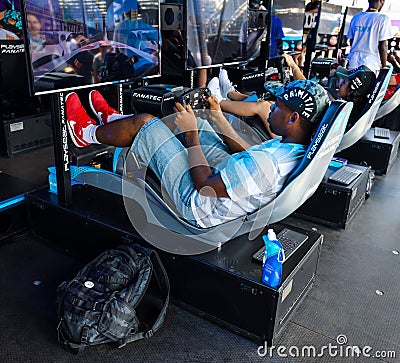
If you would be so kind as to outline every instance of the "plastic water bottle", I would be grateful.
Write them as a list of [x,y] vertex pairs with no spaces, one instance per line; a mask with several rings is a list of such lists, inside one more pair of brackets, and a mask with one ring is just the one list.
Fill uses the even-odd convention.
[[277,239],[276,235],[272,228],[268,230],[268,235],[263,235],[263,239],[265,244],[265,250],[263,259],[262,276],[262,282],[266,285],[272,287],[279,287],[281,283],[282,273],[282,265],[285,258],[283,249],[281,243]]

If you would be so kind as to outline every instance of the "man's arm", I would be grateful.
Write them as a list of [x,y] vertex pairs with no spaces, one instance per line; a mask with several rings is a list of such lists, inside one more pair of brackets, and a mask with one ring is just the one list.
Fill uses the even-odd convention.
[[382,68],[386,67],[387,60],[388,46],[388,41],[386,40],[382,41],[380,41],[378,47],[380,56],[381,64]]
[[268,119],[270,112],[270,108],[272,103],[268,101],[248,102],[235,101],[223,100],[220,104],[223,111],[234,114],[238,116],[259,116],[266,129],[267,132],[272,139],[278,136],[273,134],[270,129]]
[[179,112],[176,117],[175,123],[184,134],[186,141],[188,154],[188,158],[191,176],[197,191],[202,195],[216,197],[225,197],[229,198],[225,185],[219,173],[217,174],[212,174],[212,172],[205,157],[201,147],[197,127],[197,120],[190,106],[188,106],[186,111],[181,104],[176,103],[176,106]]
[[400,65],[396,59],[395,55],[389,54],[387,57],[387,61],[391,63],[393,66],[393,68],[396,73],[400,73]]
[[294,60],[289,54],[284,53],[284,54],[280,55],[285,59],[287,65],[291,68],[293,75],[294,79],[297,80],[305,80],[306,78],[299,67]]

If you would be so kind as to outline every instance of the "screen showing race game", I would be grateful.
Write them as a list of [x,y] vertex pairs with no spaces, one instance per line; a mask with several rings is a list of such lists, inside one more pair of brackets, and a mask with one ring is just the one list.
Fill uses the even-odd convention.
[[282,51],[301,51],[302,47],[303,28],[305,7],[305,1],[297,0],[273,0],[271,24],[271,39],[270,58],[278,53],[273,46],[281,41],[279,40],[282,39]]
[[322,5],[318,29],[318,34],[331,35],[338,35],[339,33],[343,17],[342,10],[342,6],[340,5],[329,4],[324,2]]
[[28,67],[30,74],[32,93],[37,94],[56,92],[95,85],[117,83],[160,75],[159,0],[25,0],[25,45],[27,49]]
[[248,20],[248,0],[194,0],[187,1],[186,20],[186,30],[183,38],[187,40],[187,50],[186,69],[193,69],[228,64],[233,64],[242,61],[240,50],[240,43],[246,42],[243,31],[245,24]]

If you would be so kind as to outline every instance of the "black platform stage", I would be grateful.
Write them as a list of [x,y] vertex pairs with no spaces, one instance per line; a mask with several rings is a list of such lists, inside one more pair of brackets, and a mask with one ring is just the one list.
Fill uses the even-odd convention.
[[[161,257],[170,279],[172,297],[189,308],[212,319],[228,328],[260,343],[266,341],[270,344],[284,325],[290,312],[296,307],[313,283],[318,261],[322,236],[314,231],[304,231],[295,227],[293,228],[307,234],[309,239],[283,264],[283,283],[279,289],[274,289],[261,284],[261,265],[252,260],[252,256],[263,244],[261,235],[251,242],[244,234],[207,253],[193,256],[184,256],[160,252]],[[137,242],[148,245],[137,233],[132,226],[125,212],[122,197],[87,185],[73,187],[73,200],[70,207],[59,207],[56,195],[48,192],[46,188],[27,194],[27,203],[31,228],[36,235],[49,240],[55,240],[74,255],[88,261],[104,250],[122,243]],[[277,233],[282,229],[284,225],[273,225]]]
[[299,217],[337,228],[345,228],[357,212],[362,205],[366,198],[366,193],[369,181],[370,168],[363,166],[352,164],[348,164],[353,168],[360,170],[362,174],[348,185],[343,185],[329,181],[329,177],[333,174],[336,169],[329,168],[326,173],[323,180],[316,191],[301,207],[296,210],[295,215]]
[[[398,288],[399,255],[391,251],[400,251],[399,237],[400,229],[398,218],[400,210],[398,181],[400,177],[400,163],[397,159],[389,175],[376,177],[370,198],[360,208],[345,230],[333,230],[329,227],[291,217],[283,222],[308,230],[314,229],[323,234],[324,239],[314,285],[300,305],[288,318],[288,322],[281,332],[275,345],[289,348],[293,346],[299,348],[312,346],[319,350],[329,344],[339,346],[336,339],[340,334],[348,339],[344,349],[350,345],[372,346],[372,353],[381,352],[381,358],[354,358],[342,356],[329,356],[327,350],[321,358],[279,356],[276,347],[271,358],[268,354],[261,358],[257,352],[258,345],[187,311],[171,303],[164,326],[149,340],[141,341],[116,350],[111,346],[94,347],[77,356],[69,354],[57,341],[56,330],[57,323],[55,297],[57,287],[63,280],[72,278],[83,264],[84,260],[68,257],[69,247],[58,243],[63,240],[61,230],[53,241],[45,241],[26,234],[6,239],[0,246],[1,261],[0,266],[0,323],[3,332],[0,336],[0,361],[7,363],[49,363],[53,362],[76,363],[112,362],[117,363],[139,362],[144,363],[209,362],[344,362],[397,362],[400,355],[399,307],[400,295]],[[34,156],[37,173],[30,175],[26,173],[26,180],[34,180],[48,165],[43,166],[43,157]],[[80,239],[75,225],[68,225],[69,229],[75,232],[75,238]],[[97,244],[92,238],[87,243]],[[74,250],[80,246],[77,242]]]

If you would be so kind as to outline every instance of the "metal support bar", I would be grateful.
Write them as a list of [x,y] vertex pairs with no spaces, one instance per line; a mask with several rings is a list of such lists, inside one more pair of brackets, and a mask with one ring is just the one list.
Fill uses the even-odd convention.
[[54,149],[56,172],[57,185],[58,201],[61,206],[69,206],[72,202],[72,194],[70,172],[68,141],[68,131],[66,122],[64,92],[53,94],[50,97],[53,136],[54,144]]

